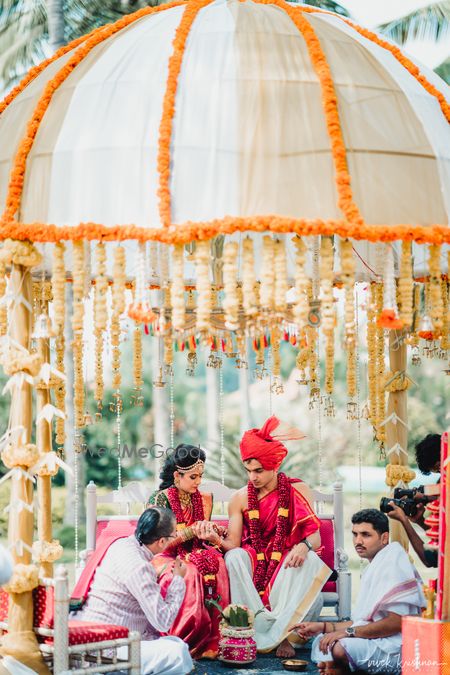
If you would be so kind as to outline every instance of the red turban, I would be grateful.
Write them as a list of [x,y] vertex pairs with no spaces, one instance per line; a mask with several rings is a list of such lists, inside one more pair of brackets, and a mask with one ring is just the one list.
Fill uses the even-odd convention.
[[243,461],[251,459],[257,459],[265,470],[277,470],[288,453],[287,449],[281,440],[291,440],[305,438],[304,434],[297,429],[283,423],[275,416],[271,416],[265,423],[261,429],[252,429],[245,432],[241,440],[240,447],[241,457]]

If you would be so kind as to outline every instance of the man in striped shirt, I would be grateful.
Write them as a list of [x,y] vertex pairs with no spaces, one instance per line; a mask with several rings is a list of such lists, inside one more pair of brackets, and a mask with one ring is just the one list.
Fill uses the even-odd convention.
[[[186,643],[174,636],[161,637],[160,633],[167,632],[175,620],[184,598],[186,568],[183,562],[177,559],[173,571],[173,578],[168,588],[165,598],[162,597],[155,570],[151,563],[153,556],[163,551],[176,535],[176,522],[171,510],[155,507],[146,510],[139,519],[134,535],[120,539],[113,543],[96,571],[85,606],[73,616],[78,620],[127,626],[131,631],[139,631],[141,635],[141,674],[146,675],[183,675],[192,671],[193,663]],[[127,658],[127,647],[118,648],[118,658]]]

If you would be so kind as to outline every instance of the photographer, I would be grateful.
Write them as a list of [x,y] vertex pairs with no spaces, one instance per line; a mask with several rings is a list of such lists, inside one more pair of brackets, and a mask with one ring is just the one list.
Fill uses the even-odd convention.
[[[416,523],[425,530],[427,529],[424,520],[424,513],[426,506],[422,501],[418,501],[415,515],[408,517],[403,509],[391,501],[389,503],[392,508],[387,514],[390,518],[401,522],[405,530],[409,540],[413,548],[424,565],[428,567],[438,567],[438,559],[437,552],[426,548],[423,541],[414,528],[412,523]],[[430,434],[417,444],[415,451],[417,465],[422,474],[427,475],[431,473],[440,473],[440,454],[441,436],[438,434]],[[421,495],[418,491],[415,496],[418,500],[422,499]]]

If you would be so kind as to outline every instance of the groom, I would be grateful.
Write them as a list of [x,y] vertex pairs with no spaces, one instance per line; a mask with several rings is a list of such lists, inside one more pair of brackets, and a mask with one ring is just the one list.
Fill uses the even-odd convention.
[[303,438],[298,430],[288,427],[273,416],[260,429],[253,429],[244,433],[240,446],[241,457],[248,474],[248,484],[234,495],[229,506],[229,524],[227,537],[222,542],[222,548],[227,551],[225,559],[229,574],[232,603],[243,604],[255,611],[262,610],[255,619],[255,640],[260,651],[269,651],[277,647],[277,656],[290,657],[295,655],[295,650],[288,641],[289,627],[303,620],[302,617],[320,614],[320,591],[331,572],[315,553],[320,547],[319,520],[311,508],[312,498],[309,488],[300,480],[287,477],[278,470],[288,451],[281,441]]

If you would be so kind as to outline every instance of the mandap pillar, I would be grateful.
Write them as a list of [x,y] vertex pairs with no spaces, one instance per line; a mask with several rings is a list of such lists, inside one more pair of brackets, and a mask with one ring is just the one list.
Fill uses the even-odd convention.
[[[5,588],[10,594],[8,618],[8,632],[2,636],[0,652],[3,656],[10,655],[39,674],[50,673],[42,658],[33,628],[33,599],[32,590],[37,584],[38,576],[37,569],[32,563],[31,557],[34,521],[33,508],[33,481],[29,472],[30,464],[26,462],[26,456],[34,453],[30,445],[32,433],[32,385],[25,377],[20,381],[26,371],[24,367],[16,373],[19,377],[12,389],[10,420],[10,429],[23,426],[23,431],[20,435],[12,434],[8,459],[3,451],[2,457],[5,463],[14,473],[10,481],[10,496],[8,538],[15,564],[12,578]],[[26,358],[30,345],[32,314],[32,281],[29,268],[21,265],[12,265],[9,289],[12,299],[9,312],[9,336],[14,346],[14,341],[22,346]],[[9,346],[4,364],[6,371],[8,367],[7,359],[14,348]],[[18,464],[18,456],[23,458],[23,464]]]

